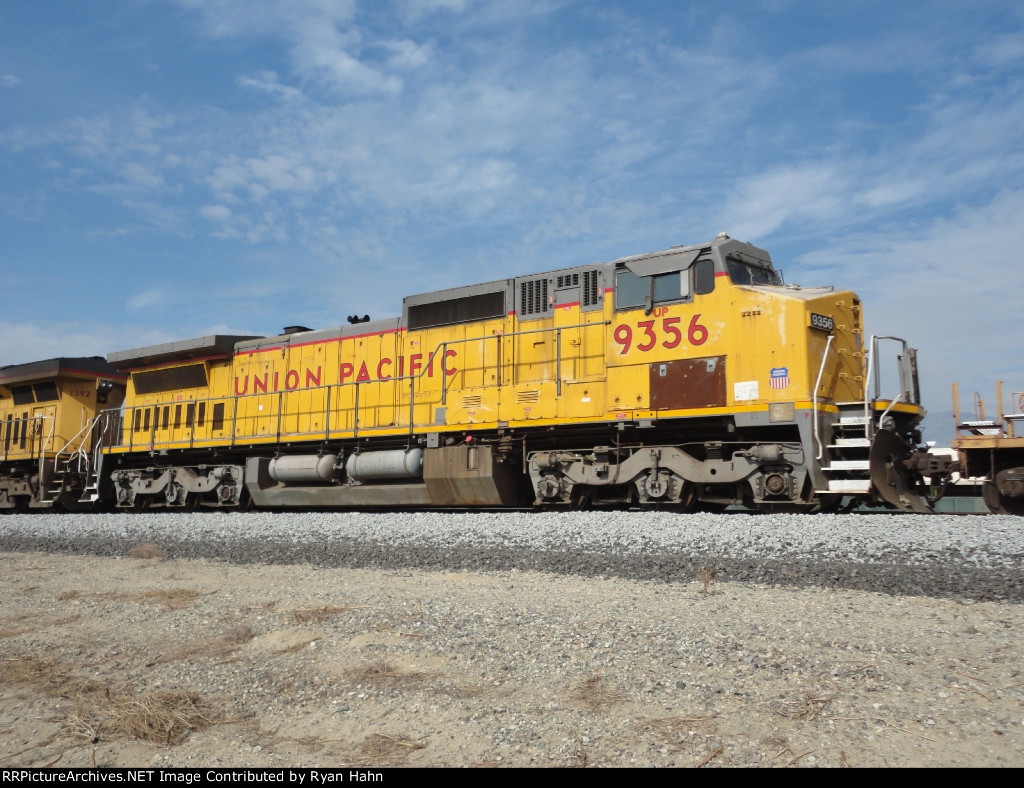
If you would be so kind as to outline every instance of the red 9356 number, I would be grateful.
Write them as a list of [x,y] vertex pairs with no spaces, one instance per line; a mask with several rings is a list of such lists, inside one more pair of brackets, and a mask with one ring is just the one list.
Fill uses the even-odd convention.
[[[659,336],[655,329],[656,320],[646,320],[637,322],[638,340],[635,345],[636,350],[644,352],[654,349],[658,345]],[[683,335],[679,325],[681,317],[671,317],[661,320],[660,332],[668,338],[660,342],[661,346],[667,349],[674,349],[682,343]],[[699,346],[707,341],[709,333],[706,327],[699,322],[701,314],[695,314],[688,325],[686,338],[690,345]],[[634,345],[634,328],[627,324],[620,324],[613,330],[614,341],[621,346],[620,355],[626,355]]]

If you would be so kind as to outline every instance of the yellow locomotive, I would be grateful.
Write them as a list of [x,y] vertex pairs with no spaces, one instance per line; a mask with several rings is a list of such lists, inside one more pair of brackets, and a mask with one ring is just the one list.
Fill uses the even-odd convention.
[[881,391],[878,380],[879,337],[864,337],[860,302],[853,292],[785,285],[766,251],[722,235],[707,243],[407,297],[399,317],[318,330],[295,326],[274,337],[213,336],[112,353],[106,360],[128,378],[124,406],[97,421],[96,431],[117,437],[91,453],[88,486],[121,507],[257,506],[264,507],[465,507],[638,505],[684,511],[738,504],[762,511],[828,509],[850,495],[913,511],[929,511],[916,486],[933,461],[915,449],[922,417],[914,350],[900,340],[893,391]]
[[60,358],[0,368],[0,511],[24,511],[30,508],[47,509],[59,502],[74,505],[84,496],[91,501],[98,491],[85,489],[85,482],[110,434],[95,428],[101,410],[121,407],[125,390],[125,377],[98,357]]

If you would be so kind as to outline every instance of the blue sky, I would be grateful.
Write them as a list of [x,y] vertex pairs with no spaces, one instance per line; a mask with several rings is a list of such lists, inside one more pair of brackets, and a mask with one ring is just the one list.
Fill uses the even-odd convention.
[[1007,393],[1024,388],[1018,263],[1024,236],[1024,3],[982,0],[826,3],[779,0],[723,3],[450,0],[10,0],[0,5],[0,365],[62,355],[90,355],[217,332],[271,334],[290,324],[340,325],[348,314],[397,315],[403,295],[708,240],[721,231],[768,249],[789,282],[853,289],[863,298],[868,332],[905,336],[918,347],[932,439],[950,438],[949,385],[955,380],[992,402],[993,380],[1003,378]]

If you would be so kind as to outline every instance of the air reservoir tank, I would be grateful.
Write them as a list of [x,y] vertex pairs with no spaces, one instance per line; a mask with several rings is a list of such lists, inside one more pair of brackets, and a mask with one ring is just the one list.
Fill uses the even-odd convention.
[[272,479],[285,484],[310,483],[326,483],[334,481],[341,475],[342,466],[337,455],[329,454],[327,455],[302,455],[278,457],[270,461],[268,470]]
[[418,447],[408,450],[396,450],[376,452],[368,452],[352,455],[347,462],[348,478],[361,482],[402,479],[422,479],[423,469],[423,450]]

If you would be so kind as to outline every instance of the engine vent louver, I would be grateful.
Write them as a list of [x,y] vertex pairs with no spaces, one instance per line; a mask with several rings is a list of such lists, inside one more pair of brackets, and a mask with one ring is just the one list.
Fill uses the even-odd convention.
[[583,307],[595,305],[599,302],[598,273],[597,269],[592,271],[585,271],[583,274],[582,303]]
[[551,300],[549,296],[549,280],[545,278],[531,280],[520,282],[520,297],[519,312],[520,316],[535,316],[547,314],[551,311]]
[[504,292],[495,292],[443,300],[431,303],[410,306],[408,312],[409,329],[413,330],[431,327],[504,317],[506,312]]

